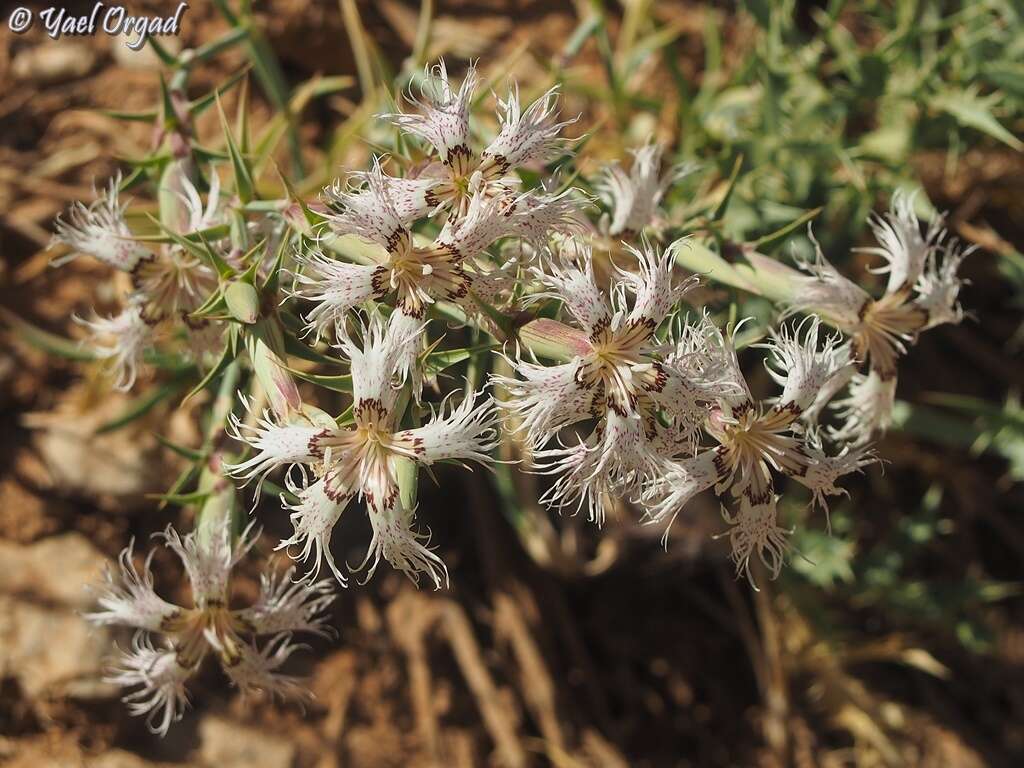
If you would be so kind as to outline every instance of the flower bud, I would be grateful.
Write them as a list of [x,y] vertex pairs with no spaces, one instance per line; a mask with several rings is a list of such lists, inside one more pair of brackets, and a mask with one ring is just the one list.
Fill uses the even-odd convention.
[[248,336],[247,343],[249,353],[257,378],[266,391],[268,399],[275,414],[286,420],[292,412],[301,408],[302,402],[295,382],[288,370],[284,356],[284,341],[279,327],[271,321],[264,319],[252,325],[252,334]]
[[245,324],[254,324],[260,317],[260,301],[259,296],[254,286],[250,282],[240,281],[231,282],[224,291],[224,298],[229,312],[234,319]]
[[209,466],[204,467],[200,474],[199,483],[199,490],[208,493],[197,513],[196,520],[197,535],[201,545],[208,547],[217,545],[225,530],[230,530],[232,541],[239,532],[239,524],[236,491],[234,484],[223,476],[221,469],[221,458],[218,454],[212,458]]
[[579,355],[589,354],[591,348],[584,332],[552,319],[540,318],[529,322],[519,329],[518,336],[521,343],[535,355],[559,361],[568,361]]
[[186,160],[176,160],[169,163],[164,170],[161,176],[158,192],[159,216],[161,224],[168,230],[175,233],[188,233],[191,216],[186,189],[190,181],[188,177],[188,168],[190,163]]

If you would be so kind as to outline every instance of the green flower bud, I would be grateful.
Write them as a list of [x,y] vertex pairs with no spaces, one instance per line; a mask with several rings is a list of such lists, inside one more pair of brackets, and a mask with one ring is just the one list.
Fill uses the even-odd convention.
[[246,281],[234,281],[229,284],[224,292],[224,298],[229,312],[233,318],[244,324],[254,324],[260,317],[260,298],[254,286]]

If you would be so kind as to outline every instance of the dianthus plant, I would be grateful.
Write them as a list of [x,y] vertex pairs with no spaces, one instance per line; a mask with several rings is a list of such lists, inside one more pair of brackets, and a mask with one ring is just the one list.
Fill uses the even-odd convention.
[[[601,527],[616,508],[615,525],[671,525],[699,493],[717,494],[737,571],[751,575],[758,560],[777,575],[789,545],[778,499],[787,494],[821,507],[842,491],[841,479],[871,461],[870,438],[886,421],[900,355],[921,330],[960,319],[956,270],[965,252],[947,242],[939,219],[922,231],[906,197],[871,223],[890,276],[885,295],[877,299],[834,269],[821,253],[795,270],[746,250],[786,314],[772,327],[725,320],[684,264],[703,245],[698,232],[687,238],[664,206],[696,166],[662,162],[665,148],[652,141],[631,149],[631,162],[582,165],[574,157],[577,118],[565,115],[557,85],[526,100],[514,84],[497,102],[495,116],[476,113],[478,74],[472,65],[456,81],[442,62],[414,78],[417,91],[379,115],[390,153],[367,152],[367,165],[323,182],[321,194],[302,198],[289,179],[277,190],[266,152],[255,150],[244,111],[215,151],[196,142],[192,118],[219,99],[185,100],[183,78],[175,78],[164,105],[153,160],[110,182],[95,202],[75,206],[56,223],[57,264],[85,253],[111,267],[123,292],[119,307],[84,318],[84,349],[118,389],[149,388],[147,411],[168,397],[196,398],[205,417],[206,438],[200,447],[168,445],[191,463],[165,499],[197,508],[198,529],[183,536],[168,528],[163,540],[182,560],[191,585],[192,608],[158,597],[149,565],[137,566],[129,546],[92,619],[139,630],[113,677],[132,689],[128,703],[163,733],[182,710],[186,682],[205,657],[215,657],[237,686],[289,693],[297,683],[277,669],[293,650],[292,634],[321,631],[334,582],[345,586],[350,569],[370,577],[382,563],[441,588],[450,574],[417,516],[418,482],[427,473],[446,487],[460,479],[442,466],[541,474],[540,502],[558,514],[583,513]],[[249,608],[233,608],[227,575],[257,538],[242,505],[228,504],[229,514],[207,514],[212,498],[239,492],[253,500],[252,510],[292,526],[276,545],[299,563],[294,576],[265,576],[260,598]],[[156,215],[135,214],[128,196],[154,193]],[[341,519],[365,514],[368,525],[334,536]],[[765,364],[777,390],[744,374]],[[839,415],[819,424],[833,399]],[[443,524],[433,540],[450,541]]]

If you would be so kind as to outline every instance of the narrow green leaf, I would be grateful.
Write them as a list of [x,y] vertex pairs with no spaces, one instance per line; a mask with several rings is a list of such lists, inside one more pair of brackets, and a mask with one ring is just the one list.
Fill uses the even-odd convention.
[[970,89],[958,92],[947,91],[934,96],[931,101],[932,107],[950,114],[961,125],[979,130],[1019,151],[1024,150],[1024,143],[1001,124],[992,113],[991,108],[995,100],[1000,97],[996,94],[990,97],[980,97],[975,90]]
[[85,362],[97,360],[96,356],[91,350],[77,342],[43,330],[19,317],[4,307],[0,307],[0,318],[8,325],[14,333],[14,337],[46,352],[66,359]]
[[202,451],[183,446],[176,443],[158,433],[154,433],[154,437],[164,446],[176,454],[192,462],[204,461],[207,455]]
[[720,220],[726,211],[737,182],[743,163],[743,155],[740,155],[735,158],[733,166],[729,176],[724,194],[712,212],[710,218],[714,221]]
[[502,345],[490,344],[482,344],[477,346],[434,352],[427,355],[424,363],[429,372],[436,374],[450,367],[466,360],[479,353],[500,349]]
[[149,35],[146,40],[163,65],[169,68],[174,69],[178,67],[179,63],[177,57],[164,47],[154,35]]
[[204,240],[218,240],[225,237],[229,234],[229,225],[223,224],[181,235],[174,233],[169,233],[150,235],[137,235],[132,238],[139,242],[164,244],[177,243],[182,239],[198,245]]
[[105,423],[95,430],[95,434],[99,435],[111,432],[139,419],[153,409],[159,403],[177,393],[182,388],[183,382],[179,377],[157,387],[132,401],[123,413],[117,417]]
[[[187,486],[198,473],[197,466],[193,464],[183,470],[178,476],[165,495],[172,496],[176,494],[183,488]],[[169,502],[165,500],[161,500],[156,509],[161,510],[165,508]]]
[[293,368],[286,368],[290,373],[301,379],[334,391],[345,393],[351,393],[352,389],[352,380],[350,374],[332,375],[325,375],[315,374],[298,370]]
[[132,111],[126,111],[106,109],[102,109],[97,111],[103,115],[111,118],[126,121],[151,123],[157,119],[158,115],[158,110]]
[[201,45],[193,50],[187,62],[187,66],[191,67],[198,63],[208,61],[224,51],[229,49],[248,38],[250,30],[244,24],[233,27],[221,37]]
[[193,117],[201,115],[210,107],[215,104],[218,98],[229,91],[244,79],[252,68],[252,64],[247,64],[227,80],[206,94],[190,102],[188,109],[190,113]]
[[750,243],[754,248],[763,248],[767,246],[772,245],[783,239],[794,231],[801,228],[808,222],[812,220],[823,210],[821,206],[803,214],[799,217],[788,224]]
[[245,204],[254,198],[255,185],[247,161],[236,143],[227,121],[218,97],[217,102],[217,107],[228,155],[232,166],[235,184],[235,191],[240,200]]
[[[291,333],[285,335],[285,350],[288,355],[314,363],[330,365],[343,365],[344,361],[329,356],[316,351],[302,342]],[[287,315],[282,315],[282,319],[287,318]],[[285,322],[286,327],[289,324]]]
[[212,493],[208,490],[198,490],[190,493],[173,493],[150,495],[149,498],[157,499],[161,501],[175,504],[179,506],[186,506],[200,503],[206,500]]
[[577,55],[587,40],[600,28],[603,23],[603,18],[600,14],[592,13],[582,20],[579,23],[563,48],[562,53],[563,59],[570,60]]
[[221,374],[234,361],[236,349],[235,341],[237,337],[237,326],[231,326],[229,332],[235,339],[229,339],[216,364],[203,378],[182,400],[182,406],[196,395],[203,390]]

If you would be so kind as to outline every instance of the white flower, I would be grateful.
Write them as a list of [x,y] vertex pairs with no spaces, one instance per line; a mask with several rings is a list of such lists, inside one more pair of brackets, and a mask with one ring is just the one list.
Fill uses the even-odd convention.
[[851,358],[851,352],[849,343],[845,343],[836,347],[834,362],[837,368],[836,372],[817,392],[812,403],[803,412],[802,419],[806,424],[813,428],[817,426],[822,412],[833,403],[835,397],[850,384],[856,375],[860,364]]
[[88,345],[95,355],[106,362],[114,379],[116,389],[126,391],[134,385],[140,365],[147,349],[151,347],[154,337],[154,328],[144,320],[140,306],[133,304],[124,309],[120,314],[107,318],[95,316],[90,320],[75,317],[74,320],[91,331]]
[[194,531],[182,538],[170,524],[162,535],[166,546],[177,555],[185,569],[191,587],[193,603],[201,611],[208,608],[219,609],[226,607],[228,596],[228,581],[233,568],[255,543],[252,525],[240,536],[237,542],[232,543],[229,531],[201,537]]
[[563,128],[576,122],[578,118],[557,122],[558,86],[552,87],[530,105],[525,111],[521,110],[518,85],[514,85],[509,91],[507,98],[498,102],[501,126],[500,132],[482,153],[482,162],[479,170],[486,177],[503,176],[513,167],[550,162],[566,151],[566,140],[559,135]]
[[712,487],[718,496],[730,495],[738,501],[738,511],[724,514],[733,528],[730,534],[737,569],[747,571],[750,554],[755,551],[776,574],[784,551],[784,532],[775,523],[775,472],[790,476],[810,488],[816,501],[825,507],[825,496],[840,492],[834,485],[837,478],[862,466],[861,453],[844,451],[837,457],[827,457],[799,419],[804,410],[815,402],[815,389],[827,387],[832,378],[842,374],[845,360],[832,336],[821,343],[817,318],[806,320],[792,330],[785,329],[766,344],[773,364],[768,370],[783,392],[771,403],[755,402],[739,370],[732,341],[719,334],[720,340],[707,348],[723,358],[715,369],[737,376],[730,387],[725,389],[707,418],[704,430],[719,444],[692,457],[665,461],[658,477],[638,495],[648,522],[670,525],[693,496]]
[[774,337],[771,343],[764,345],[772,353],[765,365],[775,382],[784,388],[779,401],[786,407],[794,408],[802,413],[814,403],[818,394],[833,380],[848,358],[848,351],[839,345],[839,335],[826,337],[823,344],[819,346],[820,319],[812,314],[794,327],[783,327]]
[[[217,276],[206,260],[188,251],[176,242],[162,246],[152,258],[139,262],[132,271],[133,301],[142,305],[142,315],[150,324],[185,315],[201,306],[217,286]],[[197,187],[187,175],[187,170],[179,164],[176,172],[164,178],[165,187],[160,190],[162,194],[171,196],[180,205],[165,213],[165,217],[173,220],[162,222],[163,226],[179,235],[189,235],[209,229],[226,221],[221,205],[219,176],[214,172],[210,172],[210,187],[205,207]],[[209,323],[185,317],[186,323],[199,331],[204,331]],[[219,248],[217,241],[206,236],[203,241],[212,248]]]
[[943,216],[935,216],[923,233],[913,208],[914,196],[898,189],[893,195],[889,212],[881,215],[871,215],[869,222],[879,246],[859,249],[863,252],[881,256],[887,263],[877,271],[889,275],[886,293],[891,294],[914,286],[935,249],[946,235]]
[[294,260],[305,269],[295,275],[294,295],[313,303],[313,308],[304,315],[309,329],[319,337],[343,322],[349,311],[372,298],[383,297],[385,266],[374,267],[346,262],[327,256],[320,251],[312,250],[307,253],[297,253]]
[[603,525],[605,517],[605,498],[615,491],[630,488],[639,483],[657,468],[657,444],[648,433],[648,425],[639,413],[620,413],[609,409],[586,440],[573,447],[534,451],[536,469],[540,474],[552,474],[556,481],[540,499],[543,504],[560,511],[569,508],[573,515],[585,508],[589,519],[599,527]]
[[803,475],[793,475],[794,479],[812,491],[813,495],[812,502],[828,512],[827,496],[849,495],[847,491],[835,485],[837,479],[878,461],[873,452],[864,445],[852,446],[846,445],[836,456],[829,456],[825,454],[817,440],[812,436],[806,449],[812,461]]
[[[225,465],[225,470],[234,477],[244,480],[246,484],[254,479],[257,480],[256,495],[268,473],[279,467],[312,461],[314,457],[309,451],[310,440],[321,431],[320,427],[300,423],[280,424],[272,418],[269,409],[265,409],[253,426],[246,424],[235,414],[231,414],[226,432],[234,439],[248,444],[257,451],[254,455],[238,463]],[[248,408],[250,403],[242,397],[243,404]]]
[[[774,275],[790,281],[794,298],[789,302],[791,310],[816,314],[851,338],[853,359],[869,365],[870,369],[886,380],[896,376],[898,359],[921,331],[945,322],[959,322],[963,315],[956,300],[961,283],[956,274],[962,260],[972,249],[962,250],[955,239],[945,243],[946,231],[942,217],[936,217],[923,232],[913,212],[911,197],[898,192],[894,195],[891,211],[870,221],[878,246],[860,250],[883,257],[885,264],[880,270],[889,274],[885,295],[877,299],[843,276],[826,260],[813,236],[816,253],[815,262],[798,264],[812,276],[797,277],[780,265],[771,267]],[[755,266],[766,260],[755,257]]]
[[643,146],[630,151],[634,158],[628,175],[617,163],[606,168],[595,184],[600,196],[611,208],[612,216],[608,232],[612,236],[639,233],[652,224],[663,196],[670,186],[696,170],[696,166],[689,164],[678,164],[661,172],[661,160],[664,148],[660,144],[648,142]]
[[202,231],[212,227],[221,222],[222,217],[220,193],[220,177],[215,171],[211,171],[207,201],[205,207],[197,188],[185,172],[179,175],[181,190],[176,192],[181,198],[184,205],[183,211],[185,215],[178,225],[180,234],[187,234]]
[[[151,324],[182,316],[187,323],[193,322],[185,315],[201,306],[217,285],[217,277],[203,260],[179,247],[165,247],[155,258],[140,262],[131,273],[134,290],[131,301],[140,305],[143,318]],[[202,327],[204,323],[200,321],[198,326]]]
[[[878,245],[859,250],[885,259],[878,271],[889,275],[884,295],[876,299],[829,264],[809,229],[809,236],[815,248],[815,260],[797,263],[807,276],[756,253],[747,255],[753,265],[790,294],[786,302],[790,311],[812,313],[850,337],[850,365],[843,375],[850,382],[855,366],[867,365],[869,375],[852,380],[849,397],[840,403],[839,411],[849,422],[836,433],[841,438],[867,442],[873,430],[884,430],[889,423],[899,359],[923,331],[945,323],[959,323],[965,315],[957,299],[963,281],[956,275],[963,259],[975,249],[962,247],[956,239],[948,239],[943,217],[937,215],[923,230],[913,211],[913,197],[897,191],[889,212],[869,220]],[[843,386],[835,385],[827,392],[820,392],[812,411],[816,414]]]
[[153,254],[133,239],[124,217],[125,206],[118,202],[118,192],[122,178],[118,175],[111,179],[105,193],[89,206],[76,201],[67,213],[67,220],[58,217],[55,223],[56,234],[53,241],[66,244],[73,249],[72,253],[54,261],[55,266],[64,263],[82,253],[90,255],[115,268],[128,272],[132,271],[140,262],[153,258]]
[[[449,398],[423,427],[402,430],[397,426],[403,410],[397,407],[403,381],[401,361],[410,345],[419,337],[423,324],[410,327],[400,312],[393,312],[386,326],[380,316],[375,314],[363,328],[361,346],[345,333],[339,342],[350,363],[353,391],[353,426],[318,429],[301,448],[294,427],[275,425],[267,421],[247,437],[260,453],[234,470],[246,477],[282,464],[296,463],[312,470],[316,479],[302,487],[288,481],[299,502],[285,505],[291,512],[294,535],[281,543],[280,548],[297,547],[294,559],[314,559],[316,572],[325,560],[340,582],[346,581],[330,552],[330,539],[335,523],[353,498],[366,500],[374,537],[366,562],[382,557],[411,575],[426,569],[438,584],[437,557],[430,553],[410,527],[412,511],[401,510],[398,481],[399,462],[409,460],[424,467],[445,460],[490,463],[489,453],[496,445],[492,401],[469,391],[457,407]],[[267,448],[288,445],[288,449]]]
[[436,176],[431,174],[433,169],[428,169],[423,176],[415,178],[384,175],[383,181],[387,189],[387,194],[399,219],[408,225],[422,218],[433,215],[445,205],[445,201],[436,193],[445,186],[445,182]]
[[263,692],[281,699],[309,699],[313,696],[308,689],[304,678],[283,673],[278,670],[295,651],[305,647],[291,643],[291,634],[276,634],[261,647],[254,644],[246,647],[233,663],[225,665],[224,671],[235,686],[244,693]]
[[257,634],[275,635],[282,632],[304,631],[316,634],[325,634],[327,630],[324,626],[324,613],[336,598],[332,584],[325,580],[314,582],[304,578],[295,578],[297,570],[293,567],[286,570],[263,572],[260,576],[260,592],[256,602],[250,607],[240,611],[241,618]]
[[394,504],[375,513],[371,511],[370,518],[372,532],[371,541],[364,559],[356,568],[361,569],[368,566],[366,579],[371,578],[382,559],[417,583],[420,574],[425,573],[433,582],[437,590],[448,583],[448,573],[445,564],[428,546],[429,536],[414,529],[414,510],[407,509],[399,497]]
[[396,113],[380,115],[382,118],[390,120],[407,132],[429,142],[437,152],[442,162],[459,175],[463,175],[467,169],[464,165],[470,158],[471,152],[469,145],[469,110],[477,81],[475,66],[470,65],[458,91],[452,90],[444,60],[431,68],[427,68],[420,88],[421,99],[409,98],[420,109],[421,113]]
[[149,631],[158,631],[168,617],[177,615],[179,608],[159,597],[155,592],[151,564],[155,550],[150,552],[140,573],[133,561],[134,540],[119,554],[120,574],[108,568],[105,575],[107,589],[98,597],[99,611],[86,614],[86,618],[98,624],[130,626]]
[[774,579],[778,576],[784,563],[785,556],[789,548],[787,537],[792,531],[782,528],[777,521],[777,498],[773,496],[766,500],[756,504],[741,496],[738,510],[731,514],[723,505],[722,516],[730,527],[728,533],[731,549],[731,558],[738,574],[743,573],[753,586],[754,582],[750,567],[751,556],[756,555]]
[[330,543],[334,527],[348,504],[348,497],[335,497],[328,489],[326,479],[321,478],[303,487],[296,484],[291,476],[286,475],[286,488],[299,499],[296,503],[289,503],[282,494],[282,507],[290,512],[293,534],[290,538],[281,541],[277,548],[286,549],[295,546],[301,547],[297,554],[288,553],[291,558],[305,562],[313,558],[314,566],[310,578],[318,578],[321,565],[325,560],[341,586],[347,586],[347,579],[337,566],[330,548]]
[[851,441],[858,444],[867,443],[873,435],[886,431],[891,424],[895,398],[896,378],[884,379],[876,371],[870,371],[866,374],[856,374],[851,380],[847,396],[832,403],[843,423],[831,433],[835,440]]
[[380,115],[408,133],[428,142],[437,153],[441,166],[429,168],[416,180],[388,178],[383,182],[391,191],[397,215],[406,223],[447,205],[457,217],[464,215],[468,204],[475,193],[488,197],[505,194],[520,183],[511,172],[515,167],[547,162],[558,156],[564,149],[565,140],[560,137],[561,130],[576,119],[559,122],[557,109],[558,87],[549,89],[525,109],[521,107],[517,86],[512,86],[506,99],[498,101],[500,132],[477,157],[471,145],[469,111],[478,79],[476,69],[471,64],[457,92],[451,85],[444,61],[426,71],[420,90],[422,97],[409,99],[419,108],[419,113],[396,113]]
[[942,324],[959,324],[966,314],[958,301],[959,291],[964,282],[957,274],[962,261],[975,250],[976,246],[964,247],[959,242],[955,241],[942,248],[930,252],[924,269],[918,278],[914,288],[918,295],[916,303],[926,311],[928,317],[925,329],[929,329]]
[[[118,389],[127,390],[133,385],[144,352],[158,339],[167,338],[167,321],[183,319],[188,331],[188,350],[196,361],[201,361],[211,346],[219,345],[224,327],[208,320],[191,318],[188,314],[203,304],[217,285],[217,277],[204,261],[178,245],[165,245],[153,253],[133,239],[124,217],[125,206],[118,202],[119,177],[114,177],[105,195],[88,207],[78,202],[72,206],[67,220],[57,219],[55,241],[64,242],[76,250],[71,255],[55,262],[61,263],[81,253],[87,253],[130,274],[133,288],[121,313],[111,318],[74,319],[90,329],[94,338],[94,352],[108,360]],[[168,176],[170,187],[160,190],[181,202],[173,215],[178,220],[167,225],[172,229],[187,234],[212,227],[223,218],[219,203],[219,178],[212,173],[210,192],[205,207],[194,185],[182,171]]]
[[[533,298],[558,298],[580,326],[580,331],[560,325],[560,334],[575,338],[576,355],[567,363],[546,367],[521,359],[510,361],[521,378],[494,377],[509,396],[502,404],[542,463],[539,468],[557,478],[544,500],[553,507],[586,507],[590,518],[599,523],[604,517],[600,497],[609,489],[632,484],[649,472],[660,457],[686,451],[694,443],[712,394],[711,384],[682,362],[684,357],[654,336],[657,329],[695,280],[675,280],[673,272],[675,244],[659,255],[646,241],[641,250],[627,248],[636,261],[637,271],[616,270],[616,282],[608,296],[596,286],[590,251],[578,246],[564,263],[551,262],[546,269],[534,268],[534,273],[546,289]],[[538,451],[562,429],[589,420],[597,422],[592,431],[577,445]]]
[[789,282],[792,287],[792,299],[787,302],[789,311],[816,314],[825,322],[849,334],[855,333],[860,323],[861,312],[871,301],[871,296],[862,288],[841,274],[826,258],[809,225],[807,233],[814,247],[815,255],[813,261],[797,260],[797,267],[807,274],[802,275],[785,265],[755,254],[750,255],[751,260],[760,268],[766,268],[776,276]]
[[[251,527],[233,544],[227,527],[221,532],[194,532],[182,537],[169,525],[163,535],[166,545],[178,555],[186,571],[192,590],[192,607],[188,608],[167,602],[155,593],[150,565],[152,553],[140,571],[133,562],[131,545],[120,554],[120,575],[108,571],[105,587],[98,599],[98,609],[86,617],[97,624],[126,626],[138,630],[131,652],[123,653],[111,681],[120,685],[140,688],[125,698],[133,715],[148,714],[151,729],[164,735],[172,722],[178,719],[187,700],[185,684],[209,653],[215,654],[228,674],[243,688],[257,687],[283,690],[292,687],[291,678],[282,677],[275,683],[276,669],[290,653],[289,634],[298,631],[324,633],[325,612],[334,597],[329,583],[305,579],[291,583],[292,570],[280,577],[263,575],[259,600],[249,608],[237,609],[230,607],[228,585],[231,570],[254,543]],[[252,640],[257,636],[271,637],[261,650]],[[155,647],[150,635],[162,637],[160,647]]]
[[297,257],[304,269],[296,278],[294,294],[317,305],[305,316],[310,330],[319,335],[343,322],[349,311],[371,298],[377,300],[393,295],[399,311],[412,318],[422,318],[430,304],[439,299],[457,302],[473,313],[479,310],[472,295],[494,295],[493,271],[481,265],[483,251],[499,238],[513,236],[540,243],[553,231],[567,232],[578,226],[575,203],[568,193],[552,196],[532,192],[518,195],[487,196],[481,193],[473,194],[463,218],[449,220],[435,241],[426,247],[413,246],[412,235],[396,211],[379,163],[363,177],[366,187],[357,193],[337,186],[329,191],[331,213],[326,218],[338,234],[353,234],[384,247],[383,263],[372,265],[342,264],[317,252]]
[[121,687],[138,689],[122,698],[133,716],[147,716],[147,725],[151,732],[164,736],[169,730],[172,723],[180,720],[188,701],[186,682],[195,669],[182,666],[174,649],[156,649],[149,638],[141,634],[135,634],[131,651],[121,653],[118,665],[105,680]]

